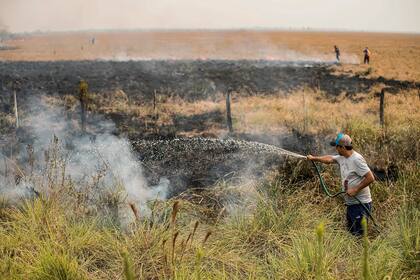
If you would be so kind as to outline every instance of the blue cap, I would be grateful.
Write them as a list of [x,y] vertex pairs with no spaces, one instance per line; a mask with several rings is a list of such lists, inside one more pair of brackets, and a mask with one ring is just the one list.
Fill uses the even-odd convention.
[[352,145],[352,140],[349,135],[343,133],[339,133],[334,141],[331,141],[330,144],[332,146],[344,146],[351,147]]

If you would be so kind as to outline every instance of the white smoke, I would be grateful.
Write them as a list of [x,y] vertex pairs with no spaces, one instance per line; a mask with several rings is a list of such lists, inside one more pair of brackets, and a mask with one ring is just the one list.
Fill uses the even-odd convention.
[[[326,54],[310,51],[303,53],[290,49],[285,46],[279,46],[269,42],[265,42],[262,38],[261,42],[250,42],[246,41],[240,42],[234,45],[227,45],[222,48],[217,48],[215,43],[209,42],[207,46],[191,49],[191,45],[180,43],[176,51],[169,43],[166,49],[161,49],[157,46],[159,42],[150,41],[146,44],[153,46],[155,43],[154,51],[149,51],[140,49],[136,51],[131,51],[119,49],[98,57],[98,60],[109,61],[117,61],[121,62],[132,61],[169,60],[200,60],[204,61],[209,60],[258,60],[274,62],[285,62],[289,65],[297,64],[297,66],[307,64],[307,66],[320,63],[329,64],[336,63],[335,56],[333,52]],[[343,53],[341,57],[341,62],[348,64],[355,64],[359,63],[358,57],[354,54]],[[200,46],[200,41],[196,43]]]
[[[191,60],[207,61],[216,60],[235,61],[240,60],[259,61],[261,62],[266,61],[269,63],[277,63],[285,65],[283,66],[310,67],[319,64],[324,64],[331,65],[336,63],[336,61],[324,55],[315,56],[300,54],[297,52],[291,51],[278,54],[264,56],[242,57],[237,57],[237,55],[228,55],[230,54],[223,55],[215,54],[207,57],[186,55],[184,56],[171,56],[162,54],[150,56],[131,56],[125,53],[121,52],[115,55],[103,57],[97,60],[104,61],[115,61],[119,62],[138,61],[143,61],[164,60],[168,61]],[[341,63],[350,64],[358,64],[359,61],[356,55],[349,55],[341,58]]]
[[[45,101],[32,99],[31,104],[31,112],[27,113],[28,117],[24,121],[24,128],[30,133],[28,137],[33,139],[34,174],[41,176],[46,172],[45,161],[45,154],[47,150],[52,158],[51,145],[55,146],[59,151],[59,161],[63,165],[58,170],[65,170],[64,178],[73,183],[77,191],[84,192],[93,187],[94,198],[104,193],[114,192],[120,186],[123,192],[123,202],[128,208],[128,203],[135,205],[143,217],[148,215],[147,201],[158,199],[165,199],[168,192],[169,182],[164,177],[158,186],[148,186],[143,174],[142,167],[131,147],[128,140],[114,135],[115,128],[113,123],[98,116],[90,116],[86,134],[82,134],[77,120],[68,116],[68,112],[47,104]],[[11,160],[0,162],[0,195],[12,202],[16,202],[20,198],[28,197],[32,192],[47,193],[48,189],[44,186],[28,181],[29,167],[22,171],[25,175],[20,174],[22,178],[18,181],[14,180],[9,171],[9,176],[3,171],[7,168],[11,169]],[[30,161],[26,148],[22,148],[18,153],[18,160],[24,164]],[[2,158],[8,158],[5,154]]]

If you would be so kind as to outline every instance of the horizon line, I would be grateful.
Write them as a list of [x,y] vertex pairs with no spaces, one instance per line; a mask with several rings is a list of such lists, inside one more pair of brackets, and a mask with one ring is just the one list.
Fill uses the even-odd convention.
[[379,30],[363,30],[340,28],[335,29],[325,28],[319,28],[303,27],[299,28],[291,27],[243,27],[239,28],[97,28],[79,29],[57,30],[35,30],[31,31],[9,32],[5,31],[9,34],[16,35],[47,34],[50,33],[74,33],[97,32],[154,32],[184,32],[199,31],[214,32],[237,31],[276,31],[307,32],[325,32],[348,33],[371,33],[394,34],[416,35],[420,35],[420,31],[401,31]]

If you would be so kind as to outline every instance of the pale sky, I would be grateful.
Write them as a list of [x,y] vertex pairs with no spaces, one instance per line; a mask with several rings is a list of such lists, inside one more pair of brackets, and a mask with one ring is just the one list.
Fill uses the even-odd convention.
[[308,27],[314,29],[407,32],[420,33],[420,0],[0,0],[0,27],[5,26],[12,32],[34,31],[38,30],[47,31],[81,30],[92,29],[227,29],[250,28],[286,28],[299,29]]

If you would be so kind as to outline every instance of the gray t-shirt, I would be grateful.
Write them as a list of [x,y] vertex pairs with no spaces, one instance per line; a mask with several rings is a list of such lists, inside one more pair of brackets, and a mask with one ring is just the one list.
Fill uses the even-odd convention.
[[[348,188],[353,188],[357,186],[364,178],[364,177],[370,170],[364,158],[360,154],[355,151],[353,151],[352,155],[347,158],[343,156],[337,155],[333,156],[333,159],[339,164],[340,168],[342,184],[342,188],[344,191],[344,181],[348,179]],[[372,201],[369,187],[367,186],[358,192],[356,196],[362,203],[368,203]],[[351,205],[360,203],[354,198],[345,194],[345,201],[347,205]]]

